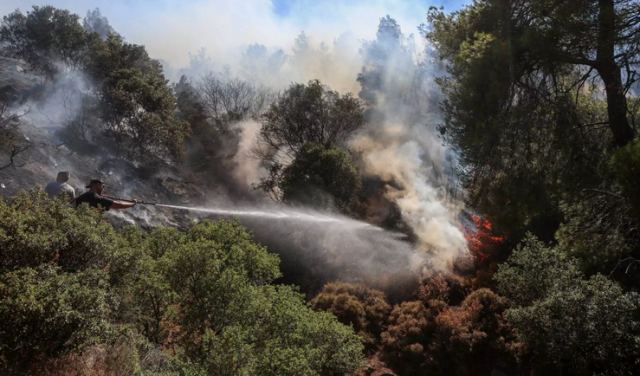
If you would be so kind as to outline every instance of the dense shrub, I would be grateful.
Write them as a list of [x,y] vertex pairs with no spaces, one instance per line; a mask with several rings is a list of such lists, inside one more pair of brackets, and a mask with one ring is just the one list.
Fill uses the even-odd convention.
[[314,311],[305,305],[302,295],[287,286],[261,286],[250,289],[245,296],[251,296],[245,306],[232,305],[227,312],[230,318],[226,327],[218,332],[209,329],[204,336],[204,354],[210,372],[221,372],[225,374],[270,375],[338,375],[351,373],[361,365],[362,344],[349,327],[335,321],[335,317],[327,313]]
[[[88,344],[100,344],[110,354],[103,362],[115,362],[134,373],[146,370],[168,374],[299,375],[334,375],[351,373],[360,366],[363,348],[359,336],[329,313],[315,311],[305,304],[304,296],[290,287],[270,285],[280,275],[278,257],[253,241],[246,229],[234,222],[203,221],[186,230],[159,228],[147,232],[131,227],[115,230],[94,210],[87,208],[75,210],[62,201],[46,199],[41,192],[29,192],[0,202],[0,240],[3,262],[0,272],[0,372],[11,373],[26,369],[40,369],[37,364],[59,364],[64,359],[82,359],[82,349]],[[162,348],[172,348],[171,352],[162,352]]]
[[294,161],[283,170],[282,176],[278,183],[278,187],[282,192],[282,199],[288,202],[301,203],[322,208],[334,206],[344,210],[349,209],[360,187],[360,176],[348,153],[338,148],[326,148],[316,144],[307,144],[302,148]]
[[507,299],[498,295],[489,289],[481,288],[470,293],[459,306],[450,307],[442,311],[436,318],[436,329],[434,342],[439,343],[441,347],[440,352],[441,358],[438,364],[434,364],[442,374],[490,374],[495,368],[511,366],[516,363],[514,355],[518,347],[511,329],[504,317],[504,313],[508,306]]
[[[362,103],[350,94],[342,95],[324,86],[316,79],[306,84],[293,84],[281,94],[263,115],[257,151],[270,175],[260,182],[259,187],[276,197],[299,201],[306,198],[305,203],[313,203],[319,198],[318,191],[333,196],[338,207],[344,208],[353,195],[359,183],[353,164],[344,149],[350,136],[358,129],[364,125],[364,113]],[[301,196],[304,190],[316,190],[310,194]]]
[[362,337],[365,344],[371,351],[379,341],[379,337],[385,325],[388,316],[391,310],[391,306],[387,303],[384,293],[367,287],[361,284],[356,284],[336,282],[326,284],[321,291],[310,301],[314,309],[328,311],[334,314],[341,322],[352,326],[358,334]]
[[435,327],[435,317],[446,305],[442,303],[428,308],[421,301],[408,301],[394,307],[389,317],[387,329],[381,334],[384,353],[387,358],[399,371],[408,374],[424,371],[427,366],[427,357],[431,356],[431,351],[428,347],[430,336]]
[[107,279],[105,273],[94,269],[76,273],[65,273],[57,267],[43,265],[37,268],[25,268],[0,274],[0,368],[10,372],[26,368],[31,363],[51,357],[62,355],[88,344],[104,341],[109,334],[108,316],[110,311]]
[[0,270],[8,271],[24,267],[34,267],[46,263],[56,264],[66,271],[74,271],[91,267],[104,267],[115,250],[118,243],[116,234],[112,227],[101,219],[98,213],[87,208],[81,208],[79,212],[72,208],[68,204],[58,200],[49,200],[44,193],[35,191],[15,196],[10,202],[0,199]]
[[513,301],[514,305],[506,311],[506,319],[515,328],[517,336],[524,342],[528,356],[535,359],[531,367],[542,372],[551,373],[583,374],[609,372],[615,363],[615,374],[632,374],[637,367],[640,351],[640,323],[637,316],[640,311],[640,299],[637,293],[623,291],[617,283],[601,275],[596,275],[586,280],[578,270],[576,261],[565,256],[557,249],[546,246],[535,238],[529,237],[514,251],[505,264],[501,264],[495,277],[500,291]]

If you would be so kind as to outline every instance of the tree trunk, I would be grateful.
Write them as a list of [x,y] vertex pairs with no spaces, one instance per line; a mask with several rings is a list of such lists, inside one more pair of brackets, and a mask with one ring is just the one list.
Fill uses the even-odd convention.
[[609,126],[613,134],[615,146],[621,147],[630,142],[634,136],[634,131],[631,127],[627,118],[627,102],[622,83],[620,67],[616,64],[615,57],[615,46],[616,32],[614,0],[599,0],[598,33],[598,41],[596,63],[596,68],[604,83],[606,93],[609,122]]

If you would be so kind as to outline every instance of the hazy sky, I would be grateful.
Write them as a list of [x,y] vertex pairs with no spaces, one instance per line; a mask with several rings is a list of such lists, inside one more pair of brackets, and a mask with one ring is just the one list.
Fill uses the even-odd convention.
[[405,33],[414,33],[419,24],[425,21],[425,15],[429,5],[444,6],[445,10],[454,10],[471,0],[137,0],[52,0],[48,1],[32,0],[1,0],[0,5],[0,14],[4,15],[18,8],[25,10],[34,5],[50,5],[71,10],[83,17],[89,9],[100,8],[102,14],[108,18],[112,26],[130,42],[144,44],[152,56],[169,62],[176,67],[188,64],[190,54],[204,48],[213,56],[226,56],[252,43],[260,43],[270,47],[290,47],[296,35],[303,31],[312,38],[328,43],[345,34],[358,39],[370,39],[374,37],[379,18],[387,14],[398,20]]

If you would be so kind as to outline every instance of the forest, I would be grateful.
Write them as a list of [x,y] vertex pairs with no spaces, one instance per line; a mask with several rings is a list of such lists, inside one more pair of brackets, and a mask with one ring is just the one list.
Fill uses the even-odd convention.
[[[296,36],[292,51],[274,50],[259,44],[248,46],[237,66],[226,69],[172,71],[142,45],[128,41],[97,8],[83,16],[56,6],[32,6],[4,14],[0,26],[0,375],[329,375],[634,375],[640,361],[640,0],[473,0],[453,11],[427,6],[416,34],[407,33],[392,15],[379,14],[374,38],[349,51],[360,57],[352,70],[338,47],[317,46],[305,32]],[[40,188],[65,167],[79,186],[99,176],[113,194],[176,204],[103,211],[48,196]],[[348,82],[338,82],[337,76],[354,71]],[[199,212],[173,210],[198,207]]]

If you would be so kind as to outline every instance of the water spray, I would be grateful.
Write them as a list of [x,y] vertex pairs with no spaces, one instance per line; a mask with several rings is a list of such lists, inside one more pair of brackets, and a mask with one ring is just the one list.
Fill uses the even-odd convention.
[[383,231],[381,228],[368,223],[332,214],[319,213],[304,211],[292,208],[277,208],[265,210],[247,209],[232,209],[199,207],[193,207],[156,203],[144,203],[144,204],[173,209],[213,214],[222,216],[264,218],[264,219],[289,220],[326,223],[340,224],[347,225],[358,228],[364,228],[372,230]]
[[371,230],[384,231],[383,229],[368,223],[337,215],[305,211],[292,208],[273,208],[260,210],[256,209],[233,209],[202,207],[195,207],[167,204],[134,199],[128,199],[106,196],[110,199],[129,202],[134,202],[138,205],[146,205],[186,211],[205,213],[222,216],[239,217],[247,217],[282,220],[291,220],[322,223],[328,223],[349,225],[354,228],[365,228]]

